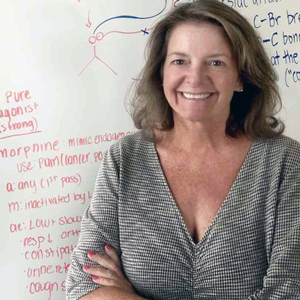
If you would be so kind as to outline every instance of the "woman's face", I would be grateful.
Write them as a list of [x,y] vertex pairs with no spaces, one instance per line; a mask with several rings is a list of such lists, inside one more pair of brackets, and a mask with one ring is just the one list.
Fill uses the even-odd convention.
[[216,122],[222,122],[226,123],[230,110],[230,104],[234,91],[240,91],[242,88],[236,64],[232,54],[232,49],[224,28],[205,22],[185,22],[176,26],[171,34],[169,41],[166,58],[163,69],[163,87],[166,98],[173,110],[174,122],[183,121],[203,122],[209,124]]

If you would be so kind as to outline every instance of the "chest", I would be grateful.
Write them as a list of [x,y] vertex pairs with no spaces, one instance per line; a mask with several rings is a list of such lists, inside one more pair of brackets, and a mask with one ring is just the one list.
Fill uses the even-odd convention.
[[207,160],[185,159],[181,158],[173,159],[169,156],[160,155],[160,160],[163,171],[171,192],[184,221],[188,231],[195,243],[200,241],[211,224],[226,198],[238,174],[245,157],[244,155],[239,158],[231,160],[227,158],[222,158],[214,160]]

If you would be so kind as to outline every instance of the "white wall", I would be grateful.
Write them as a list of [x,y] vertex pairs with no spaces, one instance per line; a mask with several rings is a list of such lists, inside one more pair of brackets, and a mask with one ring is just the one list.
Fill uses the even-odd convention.
[[281,118],[285,121],[287,128],[285,134],[299,141],[300,141],[299,117],[300,109],[300,2],[297,0],[224,0],[223,2],[236,9],[246,17],[257,30],[269,54],[272,63],[277,71],[279,78],[279,82],[283,103],[283,108],[280,114]]
[[[13,0],[2,4],[0,12],[0,66],[0,158],[2,174],[0,184],[0,215],[2,243],[0,264],[1,268],[2,296],[6,299],[14,300],[45,299],[64,299],[64,282],[71,249],[76,245],[81,216],[91,196],[95,178],[103,153],[111,143],[110,139],[119,137],[135,130],[124,106],[124,95],[131,82],[137,78],[144,61],[144,47],[154,21],[182,1],[152,0],[102,1],[90,0],[31,0],[27,1]],[[235,6],[253,22],[255,18],[262,39],[273,39],[274,45],[265,42],[271,57],[278,53],[279,59],[272,58],[280,77],[280,87],[282,91],[284,110],[282,117],[286,119],[288,135],[300,141],[298,116],[300,111],[299,91],[300,83],[300,27],[299,14],[290,25],[291,17],[287,18],[287,11],[291,14],[300,13],[300,4],[298,0],[258,0],[256,5],[254,0],[225,0],[229,6]],[[119,18],[108,21],[94,31],[101,22],[120,15],[128,15],[150,19]],[[298,34],[298,42],[285,44],[284,35],[291,35]],[[296,58],[291,62],[282,56],[287,51]],[[280,18],[276,26],[271,14]],[[81,146],[75,142],[87,142]],[[265,22],[259,21],[266,18]]]

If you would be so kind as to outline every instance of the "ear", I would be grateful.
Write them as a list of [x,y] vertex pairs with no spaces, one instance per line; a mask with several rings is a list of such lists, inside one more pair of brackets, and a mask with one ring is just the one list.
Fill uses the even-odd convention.
[[235,86],[234,91],[239,92],[243,92],[244,85],[243,84],[242,80],[239,78],[238,78],[236,83]]

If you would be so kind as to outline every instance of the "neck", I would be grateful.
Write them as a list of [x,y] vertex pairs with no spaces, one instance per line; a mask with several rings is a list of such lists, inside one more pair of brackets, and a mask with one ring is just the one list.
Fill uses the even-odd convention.
[[174,127],[169,131],[163,133],[163,139],[167,147],[171,147],[189,153],[213,151],[220,152],[218,151],[223,151],[234,144],[237,139],[228,137],[225,132],[225,124],[203,124],[191,122],[180,123],[178,122],[174,122]]

